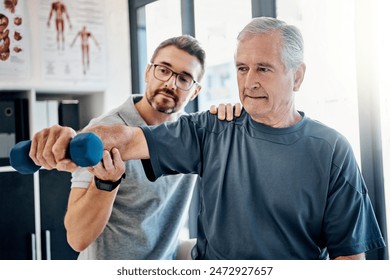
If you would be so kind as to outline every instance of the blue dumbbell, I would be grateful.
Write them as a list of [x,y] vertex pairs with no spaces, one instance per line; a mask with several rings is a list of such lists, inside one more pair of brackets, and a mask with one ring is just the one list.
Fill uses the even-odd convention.
[[[78,166],[85,167],[97,165],[101,160],[103,155],[103,144],[100,138],[94,133],[87,132],[78,134],[70,141],[67,153],[72,161],[76,163]],[[35,164],[29,156],[31,144],[31,139],[26,141],[22,141],[16,144],[10,151],[10,165],[21,174],[32,174],[41,168]]]

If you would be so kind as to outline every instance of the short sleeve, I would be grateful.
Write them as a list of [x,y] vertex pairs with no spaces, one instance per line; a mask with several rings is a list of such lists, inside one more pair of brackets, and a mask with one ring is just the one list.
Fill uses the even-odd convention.
[[78,167],[74,172],[72,172],[71,184],[71,188],[77,187],[78,188],[83,188],[87,189],[93,178],[93,175],[85,168]]
[[324,230],[326,234],[326,242],[330,257],[351,255],[369,251],[369,250],[385,246],[372,206],[365,183],[355,160],[351,149],[348,143],[343,143],[336,149],[331,174],[331,181],[327,200],[327,204],[324,221]]
[[186,174],[199,174],[201,169],[201,129],[192,121],[191,116],[181,116],[178,121],[165,123],[160,125],[151,127],[145,126],[141,127],[144,133],[146,138],[150,156],[150,164],[147,162],[143,162],[144,166],[149,167],[149,173],[148,178],[151,179],[150,172],[153,171],[155,179],[163,175]]

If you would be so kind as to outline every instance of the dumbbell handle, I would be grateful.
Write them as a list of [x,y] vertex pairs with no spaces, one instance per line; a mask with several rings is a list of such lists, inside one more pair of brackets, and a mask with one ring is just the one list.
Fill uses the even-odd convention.
[[[71,160],[79,166],[84,167],[93,166],[97,164],[101,161],[103,154],[103,144],[100,138],[96,134],[89,132],[78,134],[70,141],[67,152]],[[36,165],[29,156],[31,144],[31,139],[26,141],[22,141],[16,144],[10,151],[10,165],[21,174],[30,174],[34,173],[42,167]]]

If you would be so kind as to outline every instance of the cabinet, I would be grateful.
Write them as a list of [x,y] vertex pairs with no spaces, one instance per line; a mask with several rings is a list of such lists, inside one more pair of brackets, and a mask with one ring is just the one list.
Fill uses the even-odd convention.
[[[3,156],[0,165],[0,260],[56,259],[77,259],[77,253],[71,249],[66,240],[66,234],[63,222],[70,188],[70,174],[53,170],[41,170],[31,175],[22,175],[16,172],[9,164],[8,159]],[[24,99],[23,111],[16,114],[21,114],[25,117],[4,119],[0,120],[0,135],[9,142],[14,140],[16,142],[30,137],[38,130],[39,126],[46,127],[41,121],[46,119],[39,108],[40,102],[47,100],[60,102],[64,100],[77,100],[79,104],[79,119],[80,127],[85,126],[91,118],[101,114],[103,109],[103,92],[97,91],[68,91],[31,89],[9,90],[0,89],[0,103],[7,105],[0,108],[7,111],[7,116],[12,110],[12,106],[8,106]],[[20,132],[12,134],[8,131],[14,127]],[[1,130],[1,126],[7,129]]]
[[1,204],[0,227],[0,259],[30,259],[35,255],[36,241],[34,217],[34,192],[33,175],[22,176],[14,172],[0,172],[1,187],[0,206]]

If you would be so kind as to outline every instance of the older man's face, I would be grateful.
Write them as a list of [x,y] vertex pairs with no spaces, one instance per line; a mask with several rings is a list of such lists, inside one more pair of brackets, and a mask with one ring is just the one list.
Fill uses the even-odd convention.
[[276,125],[282,120],[295,112],[294,105],[294,91],[298,90],[303,78],[304,70],[304,66],[298,70],[287,70],[282,61],[282,40],[279,31],[274,31],[259,35],[250,35],[242,39],[237,46],[236,59],[237,80],[239,89],[240,99],[245,109],[251,116],[256,121],[272,126]]

